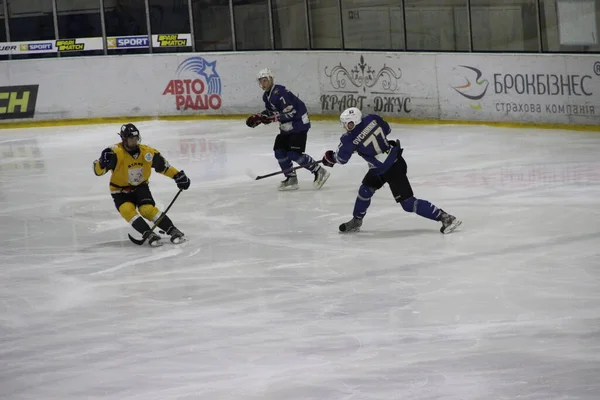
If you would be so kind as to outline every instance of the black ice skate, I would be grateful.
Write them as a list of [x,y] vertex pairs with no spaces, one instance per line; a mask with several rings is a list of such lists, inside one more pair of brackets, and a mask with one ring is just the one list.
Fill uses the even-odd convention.
[[284,181],[280,182],[278,189],[280,191],[297,190],[299,186],[298,185],[298,180],[296,175],[288,175]]
[[328,178],[329,178],[330,174],[324,167],[320,166],[319,165],[319,169],[314,173],[314,180],[313,185],[315,189],[319,189],[324,185]]
[[173,226],[172,226],[167,233],[167,234],[171,236],[170,241],[174,244],[179,244],[184,242],[187,240],[184,236],[184,233],[183,233],[178,229]]
[[442,223],[442,227],[440,228],[440,232],[444,234],[448,234],[452,232],[459,226],[463,223],[455,217],[447,213],[442,210],[440,210],[441,214],[440,215],[440,220]]
[[152,247],[158,247],[163,245],[161,238],[159,235],[152,231],[149,230],[144,233],[143,238],[147,240],[149,245]]
[[359,218],[353,217],[353,219],[347,222],[340,225],[339,228],[340,232],[346,233],[353,232],[357,232],[359,231],[362,224],[362,218]]

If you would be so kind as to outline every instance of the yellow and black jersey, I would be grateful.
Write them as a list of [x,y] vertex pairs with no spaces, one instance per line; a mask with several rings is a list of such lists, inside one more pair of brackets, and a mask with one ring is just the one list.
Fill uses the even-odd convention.
[[[157,172],[172,178],[179,172],[176,168],[172,167],[164,157],[155,149],[147,145],[139,144],[138,152],[133,155],[126,150],[120,142],[110,147],[116,155],[117,159],[116,165],[112,171],[109,187],[110,186],[111,193],[127,192],[139,185],[148,183],[151,173],[152,167]],[[94,173],[98,176],[106,174],[108,170],[100,166],[99,160],[95,160],[93,165]]]

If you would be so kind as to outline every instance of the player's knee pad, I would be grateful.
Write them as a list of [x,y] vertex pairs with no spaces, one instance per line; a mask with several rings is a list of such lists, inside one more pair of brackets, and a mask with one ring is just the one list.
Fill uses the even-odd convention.
[[159,211],[155,206],[148,204],[143,205],[139,206],[139,211],[142,216],[146,219],[152,221],[154,221],[155,217],[159,215]]
[[370,187],[365,185],[361,185],[358,192],[358,197],[362,200],[370,200],[376,190]]
[[416,212],[417,208],[417,204],[418,200],[414,197],[410,197],[410,198],[399,201],[403,209],[407,212]]
[[279,161],[284,161],[288,158],[287,151],[283,149],[275,149],[274,152],[275,158]]
[[288,151],[287,153],[287,157],[292,160],[299,164],[304,164],[305,162],[305,155],[296,151]]
[[120,205],[118,210],[122,217],[128,222],[130,222],[137,214],[137,212],[134,204],[130,202],[126,202]]

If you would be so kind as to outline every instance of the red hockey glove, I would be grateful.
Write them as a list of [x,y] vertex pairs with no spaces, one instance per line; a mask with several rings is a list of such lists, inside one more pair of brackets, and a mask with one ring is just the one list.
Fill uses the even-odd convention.
[[326,166],[331,167],[333,167],[336,162],[334,150],[329,150],[327,151],[326,151],[322,159],[322,163]]
[[278,121],[278,117],[275,115],[260,114],[260,122],[266,125],[270,124],[270,123]]
[[254,128],[259,125],[260,125],[261,121],[261,116],[258,114],[252,114],[254,115],[249,116],[246,121],[246,125],[249,127]]

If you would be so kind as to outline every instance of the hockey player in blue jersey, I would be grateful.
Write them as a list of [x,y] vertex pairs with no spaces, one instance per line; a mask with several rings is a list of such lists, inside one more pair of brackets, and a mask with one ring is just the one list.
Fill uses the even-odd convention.
[[[292,161],[300,165],[309,165],[305,168],[314,174],[313,186],[318,190],[322,187],[330,175],[328,171],[318,164],[312,164],[316,161],[305,152],[308,131],[311,127],[306,106],[298,97],[281,85],[274,83],[274,74],[268,69],[264,69],[259,72],[257,77],[259,85],[264,90],[263,99],[266,108],[261,113],[251,115],[246,122],[247,126],[254,128],[262,123],[266,125],[275,122],[279,122],[279,133],[275,139],[273,150],[282,171],[288,170],[293,167]],[[298,190],[298,181],[296,173],[293,171],[285,173],[285,180],[280,183],[278,190]]]
[[357,108],[348,108],[341,114],[340,121],[347,132],[342,135],[337,151],[329,150],[324,155],[322,160],[324,165],[332,167],[337,163],[345,165],[356,151],[369,165],[369,170],[362,181],[354,207],[353,218],[349,221],[340,225],[339,230],[343,232],[351,232],[359,230],[374,193],[388,183],[396,202],[400,204],[405,211],[415,213],[423,217],[443,223],[440,232],[448,234],[454,230],[462,223],[453,216],[436,207],[428,201],[414,197],[413,192],[407,176],[407,165],[402,155],[403,150],[400,146],[399,140],[393,141],[387,139],[391,129],[388,123],[378,115],[370,114],[363,117],[361,111]]

